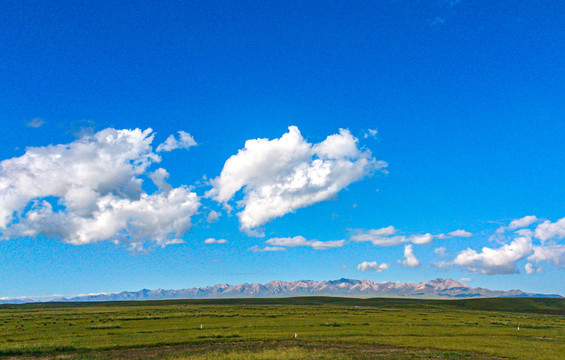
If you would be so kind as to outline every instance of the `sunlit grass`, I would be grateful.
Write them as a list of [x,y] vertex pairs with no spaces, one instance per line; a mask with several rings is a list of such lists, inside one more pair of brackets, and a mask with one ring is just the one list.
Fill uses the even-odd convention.
[[[514,299],[501,299],[492,306],[505,308],[510,304],[531,309],[523,312],[515,307],[514,312],[474,310],[481,307],[480,303],[433,302],[377,300],[356,307],[350,303],[351,299],[329,299],[325,305],[322,299],[303,301],[301,305],[284,305],[284,300],[274,304],[240,300],[235,303],[186,301],[137,303],[38,305],[0,307],[0,357],[11,358],[54,357],[59,354],[78,359],[123,358],[126,351],[135,355],[128,358],[222,359],[287,359],[404,358],[490,358],[497,357],[521,359],[562,359],[565,352],[565,320],[562,314],[564,300],[553,304],[545,302],[521,302]],[[539,307],[545,307],[550,314],[528,312],[533,311],[544,312]],[[297,299],[287,299],[288,303],[296,303]]]

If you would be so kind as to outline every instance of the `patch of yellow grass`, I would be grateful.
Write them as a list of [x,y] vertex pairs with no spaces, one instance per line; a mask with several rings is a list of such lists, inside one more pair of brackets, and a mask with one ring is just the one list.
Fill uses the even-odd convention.
[[290,347],[292,348],[276,349],[269,349],[253,351],[249,350],[241,351],[242,350],[225,352],[214,352],[203,354],[174,358],[180,360],[215,360],[219,359],[228,360],[270,360],[287,359],[291,360],[296,359],[327,359],[344,360],[348,358],[344,356],[336,354],[330,354],[318,351],[314,352],[296,347]]

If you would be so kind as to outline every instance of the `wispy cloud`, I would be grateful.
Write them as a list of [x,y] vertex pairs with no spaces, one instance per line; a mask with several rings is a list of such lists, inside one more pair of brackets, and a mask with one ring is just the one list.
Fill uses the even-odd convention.
[[345,240],[329,241],[308,240],[301,236],[296,236],[291,238],[290,237],[284,238],[273,238],[266,240],[266,243],[274,246],[291,247],[304,246],[311,247],[317,250],[324,250],[332,248],[342,247],[345,243]]
[[434,253],[435,253],[442,257],[446,256],[446,248],[444,247],[439,247],[435,249],[434,248]]
[[209,238],[204,241],[205,244],[224,244],[228,242],[226,239],[221,239]]
[[214,210],[211,210],[208,215],[207,218],[207,222],[211,223],[217,221],[221,215],[221,213]]
[[34,118],[25,122],[25,125],[28,127],[34,128],[38,128],[45,124],[45,120],[41,118],[37,117],[38,118]]
[[363,138],[368,139],[366,138],[372,137],[376,137],[378,133],[378,131],[375,127],[375,129],[366,129],[368,130],[364,133]]
[[363,230],[358,229],[353,231],[354,233],[349,239],[355,242],[370,242],[376,246],[394,246],[406,243],[411,243],[419,245],[430,244],[435,239],[446,239],[452,237],[469,237],[473,235],[471,233],[463,230],[458,230],[450,232],[448,235],[443,234],[433,235],[429,233],[423,234],[401,235],[397,235],[398,231],[393,225],[379,229]]
[[462,0],[436,0],[434,4],[437,10],[435,17],[428,19],[428,22],[431,27],[438,27],[444,25],[448,19],[453,15],[452,9],[456,7]]
[[95,134],[97,126],[93,120],[85,119],[77,120],[68,123],[61,123],[58,125],[62,131],[79,139],[83,138],[87,136],[92,136]]
[[467,231],[463,230],[454,230],[456,231],[449,232],[448,235],[454,237],[471,237],[473,234]]
[[518,219],[512,220],[508,226],[503,226],[497,229],[496,233],[503,233],[507,231],[513,231],[519,229],[526,228],[535,223],[541,221],[536,216],[532,215],[528,216],[526,216]]
[[271,247],[269,246],[261,248],[260,247],[255,245],[255,246],[250,247],[248,250],[255,252],[268,252],[283,251],[287,250],[283,247]]
[[356,242],[370,242],[376,246],[393,246],[405,243],[424,244],[428,244],[432,242],[435,236],[430,234],[420,234],[407,236],[401,235],[396,235],[397,231],[392,225],[384,228],[369,230],[357,230],[355,234],[349,238]]

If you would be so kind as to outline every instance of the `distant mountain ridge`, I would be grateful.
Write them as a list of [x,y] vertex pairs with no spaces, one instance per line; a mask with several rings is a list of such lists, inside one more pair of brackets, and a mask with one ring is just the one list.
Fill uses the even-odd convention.
[[[173,290],[151,290],[145,289],[134,292],[125,291],[120,293],[85,295],[69,298],[56,298],[49,301],[76,302],[116,301],[147,300],[231,298],[287,297],[306,296],[333,296],[366,298],[373,297],[396,297],[438,299],[478,298],[483,297],[554,297],[558,298],[562,296],[555,294],[541,294],[527,293],[520,290],[512,290],[506,291],[475,288],[448,278],[439,279],[418,283],[406,283],[386,282],[380,283],[368,280],[358,280],[342,278],[338,280],[322,281],[303,280],[297,281],[282,281],[278,280],[263,284],[256,283],[236,285],[221,284],[200,288],[192,288]],[[32,299],[24,298],[22,299],[6,299],[0,300],[0,304],[9,303],[36,302]]]

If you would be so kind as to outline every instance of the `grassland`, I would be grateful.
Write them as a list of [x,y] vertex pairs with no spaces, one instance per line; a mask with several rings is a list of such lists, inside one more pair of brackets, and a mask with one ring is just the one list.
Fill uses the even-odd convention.
[[272,359],[500,359],[563,359],[565,352],[565,299],[487,299],[448,301],[396,299],[357,299],[309,297],[305,298],[267,299],[190,300],[142,302],[88,303],[59,303],[0,306],[0,359]]

